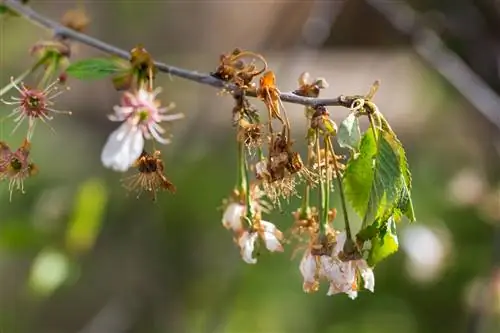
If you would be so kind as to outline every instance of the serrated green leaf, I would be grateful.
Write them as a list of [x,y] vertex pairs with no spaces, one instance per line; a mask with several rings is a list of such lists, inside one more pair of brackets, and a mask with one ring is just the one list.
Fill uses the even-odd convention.
[[390,133],[379,131],[378,138],[378,151],[375,160],[374,173],[371,191],[369,198],[368,205],[364,219],[365,224],[370,223],[380,217],[387,215],[388,212],[392,211],[399,198],[400,193],[403,185],[398,146],[394,143],[393,137]]
[[364,135],[360,147],[359,155],[348,163],[344,177],[345,191],[346,196],[357,213],[364,219],[363,227],[365,227],[380,217],[385,216],[392,211],[400,196],[402,186],[403,186],[399,152],[398,147],[392,139],[392,134],[381,131],[377,132],[378,141],[376,144],[373,132],[369,130]]
[[340,146],[344,148],[348,148],[355,151],[359,150],[361,136],[358,118],[355,113],[351,113],[348,117],[341,122],[337,136],[338,142]]
[[373,181],[373,159],[377,152],[377,147],[372,131],[366,131],[362,138],[360,145],[359,153],[353,155],[347,164],[343,179],[344,185],[344,189],[346,197],[355,211],[362,217],[365,215],[366,210],[370,194],[371,185]]
[[120,65],[115,59],[111,58],[92,58],[83,60],[73,63],[68,67],[66,71],[68,75],[78,79],[85,80],[101,79],[111,75],[116,74],[124,70]]
[[400,160],[400,166],[402,174],[402,179],[401,181],[403,185],[401,190],[396,208],[395,214],[400,214],[405,216],[412,222],[416,221],[411,195],[412,182],[412,178],[408,163],[406,156],[406,153],[402,144],[396,136],[392,131],[389,136],[397,148],[399,154]]
[[371,242],[372,246],[369,253],[367,263],[372,267],[384,259],[398,251],[399,244],[396,232],[396,226],[395,222],[391,216],[379,227],[379,234],[373,238]]

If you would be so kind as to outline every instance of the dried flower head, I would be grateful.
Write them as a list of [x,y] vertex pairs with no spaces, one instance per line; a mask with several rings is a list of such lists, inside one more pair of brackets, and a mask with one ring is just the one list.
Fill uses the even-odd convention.
[[312,81],[309,73],[305,72],[300,75],[298,82],[299,82],[299,89],[295,90],[293,93],[300,96],[316,98],[319,96],[320,90],[327,88],[329,86],[325,79],[320,77]]
[[[219,64],[215,72],[211,73],[211,75],[225,81],[232,82],[240,87],[250,87],[254,77],[259,75],[267,69],[267,63],[261,55],[250,51],[244,51],[236,47],[230,54],[222,54],[220,57]],[[262,67],[258,68],[256,64],[257,60],[262,63]]]
[[337,126],[335,122],[331,120],[330,115],[328,111],[324,105],[320,105],[315,107],[315,111],[311,119],[311,129],[319,129],[321,133],[329,135],[336,135],[337,131]]
[[8,188],[10,193],[10,200],[12,200],[12,195],[14,190],[20,190],[24,195],[24,180],[36,174],[38,170],[34,163],[30,162],[29,155],[31,146],[28,140],[25,140],[20,148],[18,148],[15,152],[11,152],[8,146],[4,143],[0,141],[0,180],[8,180],[9,182]]
[[263,125],[259,123],[251,123],[244,119],[240,119],[237,134],[237,140],[243,143],[247,149],[250,154],[254,154],[256,149],[262,146],[264,139]]
[[303,181],[307,181],[311,184],[316,183],[318,178],[316,174],[307,168],[302,161],[299,153],[292,150],[292,142],[288,140],[284,130],[283,133],[277,135],[270,149],[267,160],[262,160],[256,163],[255,168],[256,178],[262,181],[263,188],[267,195],[274,204],[279,204],[279,197],[287,199],[296,194],[297,196],[296,185]]
[[176,189],[174,185],[168,180],[164,174],[164,165],[161,159],[161,155],[160,151],[155,151],[152,155],[144,151],[134,164],[137,169],[138,173],[128,177],[123,180],[124,187],[128,190],[137,192],[137,199],[145,191],[151,193],[154,202],[157,198],[157,193],[161,188],[169,191],[175,193]]
[[28,130],[27,139],[30,140],[33,134],[34,128],[38,119],[45,123],[53,118],[50,113],[71,115],[71,111],[63,111],[57,110],[52,107],[54,104],[53,99],[60,95],[62,93],[57,85],[59,80],[54,81],[43,90],[35,89],[30,88],[23,83],[19,86],[12,76],[11,80],[13,85],[20,93],[20,97],[11,97],[11,101],[6,101],[2,100],[2,102],[8,105],[18,105],[8,117],[12,117],[17,116],[14,120],[17,124],[12,132],[14,132],[21,124],[24,119],[28,117]]

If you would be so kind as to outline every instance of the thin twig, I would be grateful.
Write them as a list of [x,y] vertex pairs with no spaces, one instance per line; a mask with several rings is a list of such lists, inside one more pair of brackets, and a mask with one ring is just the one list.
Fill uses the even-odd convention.
[[[7,7],[16,12],[29,21],[48,29],[52,30],[56,35],[76,41],[104,52],[113,55],[126,59],[130,59],[130,54],[128,51],[121,49],[97,39],[68,28],[55,21],[48,18],[37,12],[28,6],[21,3],[17,0],[0,0]],[[239,89],[234,85],[218,79],[209,74],[192,71],[155,61],[155,65],[159,71],[192,81],[218,88],[225,88],[232,91],[236,91]],[[334,98],[327,98],[323,99],[298,96],[291,92],[280,93],[280,97],[283,102],[305,105],[315,106],[320,105],[349,107],[354,97],[340,95]],[[255,89],[247,90],[246,96],[257,97]]]

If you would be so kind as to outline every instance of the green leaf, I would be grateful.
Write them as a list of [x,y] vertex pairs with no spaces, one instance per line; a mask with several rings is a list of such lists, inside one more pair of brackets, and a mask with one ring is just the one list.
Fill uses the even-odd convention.
[[364,219],[363,224],[363,228],[382,216],[386,216],[388,212],[392,211],[400,196],[403,184],[402,182],[399,150],[391,134],[380,130],[377,133],[378,141],[376,145],[373,132],[369,130],[364,135],[360,146],[360,150],[358,155],[348,163],[344,177],[345,191],[346,196],[357,213]]
[[377,148],[375,140],[371,131],[367,131],[362,137],[358,154],[353,154],[346,167],[343,179],[345,193],[346,197],[356,212],[357,212],[362,218],[365,214],[370,194],[371,184],[373,181],[373,158],[377,152]]
[[116,74],[123,71],[123,69],[117,61],[113,58],[92,58],[83,60],[73,63],[68,67],[66,71],[68,75],[78,79],[85,80],[101,79],[111,75]]
[[341,122],[337,136],[338,142],[340,146],[344,148],[348,148],[355,151],[359,150],[361,136],[358,118],[355,113],[351,113],[348,117]]
[[393,139],[392,134],[382,131],[378,131],[378,150],[375,160],[373,180],[367,208],[364,219],[364,224],[370,223],[380,217],[385,216],[388,212],[392,211],[400,196],[401,189],[403,185],[401,176],[400,157],[398,153],[398,147]]
[[400,159],[400,166],[402,174],[402,186],[401,190],[395,210],[395,215],[404,215],[412,222],[416,221],[413,205],[411,197],[412,179],[411,172],[410,172],[404,148],[402,144],[396,136],[395,133],[391,132],[392,139],[398,151]]
[[378,236],[373,238],[371,242],[372,246],[369,253],[367,262],[372,267],[384,259],[398,251],[399,245],[396,230],[396,224],[392,217],[389,217],[380,227]]

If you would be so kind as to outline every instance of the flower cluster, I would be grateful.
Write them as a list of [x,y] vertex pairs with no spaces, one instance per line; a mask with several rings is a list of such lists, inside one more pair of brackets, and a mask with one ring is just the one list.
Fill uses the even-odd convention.
[[[270,211],[274,205],[280,205],[280,198],[288,198],[293,195],[298,195],[297,185],[305,183],[302,207],[295,213],[295,222],[291,234],[304,243],[305,249],[299,268],[304,280],[303,288],[306,293],[318,291],[321,279],[329,282],[328,295],[343,293],[354,299],[363,288],[374,292],[374,274],[364,257],[363,242],[353,242],[348,220],[344,231],[334,230],[331,225],[336,216],[336,209],[330,209],[329,192],[335,188],[333,180],[340,180],[345,169],[342,156],[335,153],[331,140],[337,133],[337,126],[330,118],[327,109],[322,105],[306,108],[308,148],[307,158],[304,163],[299,153],[293,149],[290,122],[280,98],[280,92],[276,86],[276,79],[273,72],[262,70],[257,74],[254,70],[253,59],[246,59],[248,63],[239,57],[241,54],[250,55],[254,53],[237,50],[221,57],[221,63],[213,75],[236,85],[240,89],[234,92],[235,103],[233,114],[238,146],[238,179],[232,196],[225,202],[222,223],[225,228],[232,231],[244,262],[254,264],[258,261],[254,256],[258,243],[271,252],[284,252],[283,244],[290,242],[275,225],[262,219],[262,214]],[[323,78],[311,80],[308,73],[303,73],[299,79],[299,87],[294,94],[310,97],[318,97],[320,90],[329,86]],[[267,113],[267,124],[262,123],[258,110],[246,99],[247,91],[255,89],[256,94],[264,103]],[[311,191],[318,186],[320,210],[310,206]],[[252,78],[263,72],[257,88],[252,82]],[[275,131],[274,121],[278,122],[282,129]],[[250,180],[250,170],[253,170],[254,181]],[[272,204],[267,203],[264,197],[268,198]],[[264,59],[256,54],[255,59]],[[300,244],[297,249],[304,247]]]
[[[29,155],[36,125],[40,121],[49,127],[51,131],[56,132],[49,123],[56,114],[72,115],[70,111],[65,111],[55,108],[55,98],[62,94],[61,86],[65,85],[67,76],[65,71],[69,64],[69,58],[71,54],[71,43],[66,39],[56,34],[51,39],[39,41],[30,49],[30,55],[34,57],[34,62],[30,68],[15,78],[11,77],[11,82],[0,90],[0,101],[4,104],[14,108],[6,118],[13,118],[14,126],[12,133],[16,132],[23,123],[28,122],[24,143],[13,153],[6,142],[1,142],[0,167],[0,181],[4,180],[9,182],[8,188],[11,200],[14,189],[24,193],[24,180],[35,174],[37,169],[33,163],[29,162]],[[23,81],[33,74],[40,74],[41,71],[41,78],[32,87]],[[11,96],[9,101],[1,97],[13,89],[17,92],[17,96]],[[74,19],[67,17],[63,20],[63,24],[69,27],[74,23]],[[79,28],[84,29],[85,25],[82,20]],[[80,12],[80,19],[84,14]],[[69,91],[69,86],[64,88]]]
[[[294,143],[290,119],[281,99],[283,95],[277,86],[277,78],[262,55],[240,49],[221,55],[216,69],[210,76],[158,65],[141,44],[132,49],[127,60],[115,57],[87,59],[76,63],[70,63],[73,48],[67,28],[65,34],[55,34],[51,39],[37,42],[29,51],[36,59],[31,67],[0,90],[0,97],[14,88],[18,93],[2,103],[14,107],[7,117],[13,118],[14,132],[27,121],[27,134],[21,146],[15,150],[6,142],[0,140],[0,181],[7,181],[11,199],[15,189],[24,193],[24,181],[35,174],[38,169],[30,155],[35,126],[40,121],[47,125],[55,114],[72,114],[55,108],[55,98],[60,95],[70,76],[81,79],[94,79],[109,76],[121,98],[107,119],[118,124],[108,137],[101,151],[101,161],[104,167],[122,173],[134,168],[135,173],[121,179],[123,187],[139,196],[146,191],[156,202],[159,191],[164,190],[174,193],[177,189],[165,174],[165,164],[155,144],[168,145],[173,137],[167,126],[185,117],[182,113],[171,113],[174,104],[163,105],[158,97],[162,89],[154,86],[158,69],[196,81],[220,87],[233,96],[232,120],[237,151],[237,177],[233,192],[223,204],[222,226],[231,232],[244,262],[256,265],[258,252],[263,248],[270,252],[284,252],[286,245],[298,240],[295,251],[304,251],[299,266],[303,279],[303,289],[307,294],[318,291],[323,280],[329,284],[327,295],[344,293],[354,300],[360,290],[374,291],[375,280],[373,266],[398,249],[395,224],[404,216],[415,221],[411,196],[411,176],[402,144],[372,99],[378,88],[377,82],[366,96],[340,96],[334,104],[350,108],[350,115],[338,126],[330,117],[329,111],[317,96],[329,85],[323,77],[314,79],[306,72],[298,78],[298,88],[292,93],[305,105],[306,131],[307,156],[302,157]],[[300,206],[293,214],[293,223],[289,237],[262,216],[293,196],[301,198]],[[83,10],[72,10],[63,15],[62,25],[81,34],[90,21]],[[338,194],[344,227],[335,226],[337,210],[332,204],[332,191]],[[348,203],[359,216],[361,228],[355,233],[352,228]],[[43,72],[41,79],[32,86],[24,83],[26,78],[39,70]],[[370,128],[361,136],[358,117],[368,117]],[[263,105],[263,118],[258,108],[250,103],[248,96],[256,97]],[[336,154],[339,148],[348,154]]]

